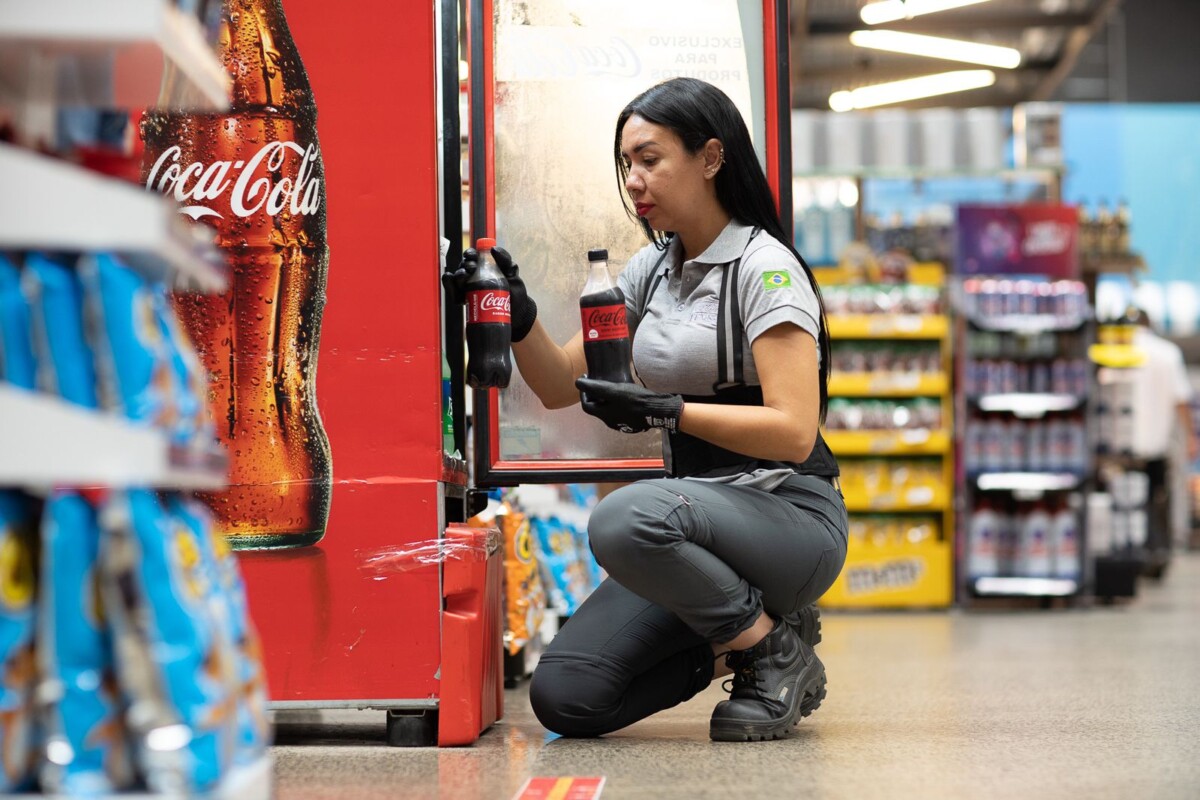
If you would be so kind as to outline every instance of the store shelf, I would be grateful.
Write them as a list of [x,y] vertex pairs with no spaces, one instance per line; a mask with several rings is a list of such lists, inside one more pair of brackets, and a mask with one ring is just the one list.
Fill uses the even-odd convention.
[[1144,260],[1140,255],[1132,254],[1124,255],[1098,256],[1085,256],[1080,263],[1082,271],[1086,273],[1109,274],[1132,274],[1146,270],[1146,265]]
[[879,338],[902,339],[941,339],[946,335],[949,328],[949,319],[943,315],[867,314],[859,315],[841,314],[827,316],[829,335],[835,339],[858,339]]
[[974,580],[972,586],[974,593],[980,596],[1036,597],[1064,597],[1076,594],[1080,588],[1078,580],[1068,579],[1015,577],[982,577]]
[[[225,110],[229,106],[230,78],[207,42],[196,17],[179,10],[171,0],[6,0],[0,4],[0,100],[19,106],[45,102],[46,93],[72,88],[73,93],[55,98],[61,104],[132,109],[162,106],[207,111]],[[55,82],[56,69],[68,59],[91,79]],[[94,80],[111,69],[112,81]]]
[[1087,319],[1062,319],[1048,315],[1025,314],[983,318],[969,318],[970,324],[984,331],[1026,334],[1073,331],[1086,324]]
[[0,143],[0,175],[5,176],[0,188],[0,249],[23,250],[40,249],[87,252],[116,252],[129,255],[129,262],[155,279],[165,279],[180,288],[212,292],[224,291],[227,284],[223,259],[213,242],[210,228],[187,222],[173,202],[138,187],[107,178],[68,163]]
[[1085,398],[1069,394],[1045,393],[998,393],[982,395],[974,399],[979,409],[986,412],[1009,412],[1021,418],[1038,418],[1050,412],[1073,410],[1083,406]]
[[822,434],[827,444],[835,455],[842,456],[875,455],[939,455],[947,453],[950,447],[950,433],[944,430],[914,429],[910,430],[845,431],[826,431]]
[[922,486],[903,490],[871,493],[843,488],[846,507],[849,512],[854,513],[931,512],[940,512],[949,508],[949,498],[945,487],[934,487]]
[[213,489],[225,486],[227,458],[217,447],[188,451],[172,445],[164,431],[79,407],[51,396],[0,385],[0,418],[6,422],[0,430],[0,485],[39,488],[62,486],[104,486],[116,488],[139,486],[192,489]]
[[980,491],[1006,491],[1029,492],[1062,491],[1076,489],[1081,485],[1082,479],[1079,475],[1064,472],[984,472],[975,476],[975,482]]
[[893,373],[837,373],[830,376],[828,387],[830,396],[841,397],[895,397],[918,396],[939,396],[947,393],[949,385],[948,376],[942,373],[930,374],[897,372]]
[[1088,356],[1090,360],[1101,366],[1116,368],[1131,368],[1139,366],[1146,361],[1146,353],[1144,349],[1131,345],[1093,344],[1088,347]]

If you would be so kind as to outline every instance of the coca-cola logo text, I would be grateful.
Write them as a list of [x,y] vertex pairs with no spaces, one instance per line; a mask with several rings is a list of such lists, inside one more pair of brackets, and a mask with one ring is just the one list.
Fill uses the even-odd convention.
[[585,323],[590,328],[607,328],[617,326],[625,326],[627,322],[626,315],[626,308],[622,306],[600,307],[588,311]]
[[[229,207],[233,214],[245,219],[264,209],[269,216],[275,216],[286,210],[295,215],[316,213],[321,204],[321,180],[313,176],[314,164],[320,159],[320,152],[313,143],[304,148],[292,141],[279,141],[266,144],[248,160],[216,161],[206,166],[201,161],[184,166],[179,162],[182,151],[179,146],[171,146],[159,156],[146,181],[146,189],[170,195],[178,202],[186,204],[179,211],[195,219],[211,216],[223,218],[222,214],[207,205],[229,192]],[[275,183],[270,174],[280,172],[289,151],[302,157],[295,178],[282,177]],[[255,179],[260,170],[269,174]]]
[[511,314],[511,299],[509,293],[497,293],[489,292],[481,297],[479,301],[479,307],[480,311],[501,312],[505,314]]

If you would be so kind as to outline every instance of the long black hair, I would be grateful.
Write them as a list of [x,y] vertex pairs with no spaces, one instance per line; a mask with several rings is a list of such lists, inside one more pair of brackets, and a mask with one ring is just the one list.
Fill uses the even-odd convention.
[[668,128],[680,137],[687,152],[694,155],[712,138],[720,141],[724,149],[724,164],[715,177],[716,198],[731,218],[744,225],[763,229],[793,253],[810,281],[820,309],[820,326],[818,342],[821,363],[819,377],[819,421],[824,424],[828,403],[828,381],[831,353],[824,305],[819,286],[811,270],[785,233],[766,177],[758,161],[748,129],[738,109],[726,94],[711,84],[693,78],[675,78],[656,85],[634,98],[618,115],[613,151],[619,190],[627,215],[639,222],[648,239],[661,250],[669,243],[670,233],[657,234],[644,218],[638,217],[628,198],[625,186],[630,169],[621,152],[621,139],[624,126],[631,116],[638,115],[649,122]]

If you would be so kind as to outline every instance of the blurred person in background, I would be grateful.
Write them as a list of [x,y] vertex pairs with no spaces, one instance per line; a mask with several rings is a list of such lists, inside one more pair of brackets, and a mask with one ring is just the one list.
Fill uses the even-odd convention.
[[[1139,372],[1134,379],[1133,412],[1134,454],[1145,461],[1149,485],[1149,545],[1167,552],[1180,533],[1173,530],[1171,509],[1173,502],[1187,503],[1187,497],[1172,497],[1168,487],[1181,485],[1171,479],[1200,456],[1200,442],[1191,413],[1192,390],[1181,349],[1175,344],[1161,337],[1152,329],[1149,316],[1142,309],[1131,309],[1138,328],[1133,343],[1146,353],[1146,361],[1135,369]],[[1171,459],[1174,452],[1185,454],[1186,462]]]

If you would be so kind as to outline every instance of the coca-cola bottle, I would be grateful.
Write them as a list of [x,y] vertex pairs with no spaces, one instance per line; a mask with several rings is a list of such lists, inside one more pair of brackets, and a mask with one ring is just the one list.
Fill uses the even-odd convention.
[[631,349],[626,316],[625,294],[612,280],[607,267],[607,249],[593,249],[588,251],[589,275],[580,297],[580,307],[587,372],[589,378],[614,382],[632,383],[631,366]]
[[467,382],[472,388],[507,387],[510,381],[512,368],[510,352],[511,338],[511,305],[508,281],[498,266],[491,251],[496,244],[493,238],[479,238],[476,248],[479,253],[478,267],[467,281],[466,288],[467,321],[466,328],[468,351]]
[[179,200],[182,213],[211,225],[230,265],[231,287],[222,295],[180,294],[174,303],[210,374],[208,407],[230,458],[229,489],[200,495],[213,510],[217,525],[235,547],[289,547],[314,543],[323,537],[330,504],[331,462],[329,443],[316,405],[315,378],[328,262],[323,164],[316,129],[316,109],[310,85],[288,28],[280,0],[226,0],[219,38],[219,54],[232,81],[232,106],[225,114],[201,114],[158,111],[147,114],[141,127],[146,146],[143,168],[147,188]]

